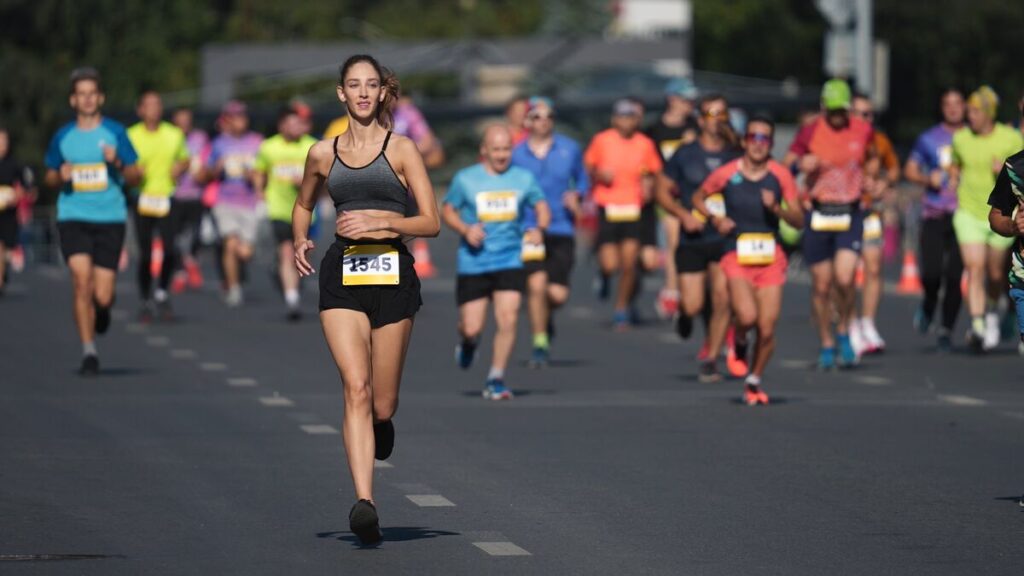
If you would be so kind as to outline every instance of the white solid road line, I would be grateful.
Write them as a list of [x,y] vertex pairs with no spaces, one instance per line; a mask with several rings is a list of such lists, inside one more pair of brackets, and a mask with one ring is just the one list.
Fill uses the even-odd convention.
[[405,497],[418,506],[423,507],[455,507],[454,503],[443,496],[438,494],[412,494]]
[[274,395],[276,396],[262,397],[259,398],[260,403],[269,407],[287,407],[294,406],[294,402],[286,397]]
[[874,386],[883,386],[892,384],[892,380],[888,378],[879,376],[869,376],[860,376],[853,379],[859,383]]
[[132,334],[139,334],[147,332],[149,328],[147,325],[139,323],[129,323],[125,325],[125,332]]
[[250,387],[257,386],[257,382],[254,378],[244,377],[234,377],[230,378],[227,378],[226,381],[229,386],[236,387]]
[[375,460],[374,463],[374,469],[387,469],[394,468],[393,465],[385,461]]
[[200,364],[200,369],[209,372],[224,371],[227,369],[227,365],[223,363],[213,362],[205,362]]
[[146,338],[146,343],[151,346],[156,347],[163,347],[167,346],[170,342],[170,338],[163,336],[151,336]]
[[473,545],[492,556],[530,556],[531,553],[511,542],[474,542]]
[[322,424],[306,424],[299,427],[308,434],[315,435],[333,435],[340,434],[340,431],[330,425]]
[[938,399],[942,401],[953,405],[962,406],[979,407],[988,405],[988,402],[984,400],[967,396],[959,395],[939,395]]
[[177,359],[193,359],[197,357],[197,353],[193,350],[187,349],[172,349],[170,352],[171,357]]

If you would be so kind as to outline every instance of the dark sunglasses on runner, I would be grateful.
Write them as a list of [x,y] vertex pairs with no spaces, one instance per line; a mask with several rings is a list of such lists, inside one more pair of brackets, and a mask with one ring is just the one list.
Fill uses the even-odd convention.
[[770,135],[755,133],[749,133],[745,135],[745,140],[749,143],[754,143],[771,144],[773,141],[773,137]]

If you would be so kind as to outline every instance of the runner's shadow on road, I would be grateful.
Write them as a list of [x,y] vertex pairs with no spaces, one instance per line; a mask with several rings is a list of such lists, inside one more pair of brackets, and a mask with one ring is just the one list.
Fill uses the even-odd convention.
[[[129,367],[105,367],[100,369],[98,376],[93,378],[112,378],[135,377],[154,373],[154,370]],[[73,373],[77,376],[77,370]]]
[[[551,389],[523,389],[513,388],[512,391],[514,397],[519,398],[533,395],[540,396],[548,396],[557,394],[558,391]],[[472,390],[465,390],[460,393],[465,397],[472,398],[481,398],[481,392],[478,388]]]
[[363,546],[354,534],[349,531],[337,531],[317,533],[317,538],[326,539],[333,539],[351,544],[357,548],[375,548],[390,542],[404,542],[431,539],[446,536],[460,536],[459,532],[432,529],[421,527],[403,527],[387,527],[381,528],[385,539],[379,544]]
[[546,368],[572,368],[584,366],[591,364],[588,360],[580,359],[557,359],[553,360],[549,360],[547,366],[535,369],[530,366],[530,360],[522,360],[519,364],[523,367],[529,368],[532,370],[542,371]]
[[[771,396],[769,400],[769,406],[778,406],[797,403],[801,402],[801,399],[776,396]],[[734,397],[729,400],[729,403],[733,405],[749,408],[740,397]]]

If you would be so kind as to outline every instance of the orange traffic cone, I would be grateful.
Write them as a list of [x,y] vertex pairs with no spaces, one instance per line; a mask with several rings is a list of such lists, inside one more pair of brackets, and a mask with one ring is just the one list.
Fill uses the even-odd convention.
[[855,275],[855,283],[857,287],[863,287],[865,277],[863,259],[857,263],[858,264]]
[[164,255],[164,247],[161,238],[155,238],[152,243],[150,272],[153,277],[159,277],[162,266]]
[[915,254],[911,249],[904,252],[904,259],[902,267],[901,275],[897,289],[898,293],[909,294],[920,294],[923,290]]
[[422,279],[431,278],[435,276],[437,272],[431,260],[427,241],[422,238],[418,238],[413,241],[412,252],[415,261],[414,267],[418,277]]

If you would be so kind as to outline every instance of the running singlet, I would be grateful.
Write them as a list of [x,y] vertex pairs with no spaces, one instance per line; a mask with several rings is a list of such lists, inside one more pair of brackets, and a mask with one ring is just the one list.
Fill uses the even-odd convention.
[[945,129],[942,124],[938,124],[920,135],[916,141],[908,159],[918,164],[923,175],[927,177],[935,170],[943,170],[943,182],[940,188],[926,187],[922,203],[922,218],[927,219],[934,219],[954,212],[957,207],[957,199],[956,192],[949,184],[948,171],[952,163],[952,141],[953,133]]
[[856,116],[849,116],[847,127],[837,130],[832,128],[822,114],[815,121],[801,129],[790,148],[790,152],[803,156],[809,154],[817,156],[819,164],[818,169],[807,178],[811,198],[823,204],[853,204],[862,198],[863,168],[873,136],[873,129],[869,123]]
[[309,150],[317,141],[310,136],[304,135],[294,142],[289,142],[279,134],[266,140],[261,144],[256,159],[255,168],[266,175],[265,197],[269,219],[289,223],[299,188],[296,182],[300,181],[303,175],[306,157]]
[[[528,142],[524,142],[515,147],[512,154],[512,164],[532,173],[543,191],[551,212],[551,222],[545,234],[557,236],[574,236],[575,222],[573,213],[564,206],[563,196],[566,191],[577,191],[583,198],[590,189],[589,178],[583,165],[581,150],[576,142],[562,134],[554,134],[552,146],[544,158],[538,158],[529,147]],[[524,222],[524,231],[536,226],[536,215],[532,207],[527,207]]]
[[482,223],[486,237],[479,248],[473,248],[464,239],[460,242],[457,261],[457,270],[460,275],[480,274],[522,267],[521,254],[522,243],[521,228],[524,207],[534,205],[544,199],[544,194],[533,175],[525,169],[513,166],[501,174],[492,174],[486,170],[483,164],[477,164],[456,172],[443,202],[449,204],[459,213],[462,221],[467,225]]
[[212,168],[223,158],[223,165],[217,203],[246,208],[256,207],[257,200],[253,186],[246,176],[247,171],[254,168],[256,154],[263,139],[258,133],[250,132],[238,137],[222,134],[213,141],[210,155],[206,164]]
[[118,158],[125,167],[133,165],[137,162],[137,155],[122,124],[103,117],[99,126],[89,130],[79,129],[74,121],[60,129],[50,142],[45,159],[46,168],[59,171],[63,163],[72,164],[72,181],[63,186],[57,200],[57,221],[78,221],[94,223],[121,223],[126,220],[127,211],[123,188],[123,177],[115,167],[106,163],[104,157],[104,146],[114,147]]
[[188,150],[190,161],[188,170],[180,176],[174,195],[176,200],[199,200],[202,196],[205,187],[196,180],[210,153],[209,139],[206,133],[200,130],[193,130],[186,136],[186,146]]
[[166,122],[161,122],[155,131],[148,130],[144,124],[140,122],[128,128],[127,133],[139,157],[138,163],[142,171],[142,182],[140,187],[137,210],[142,216],[162,217],[170,213],[170,198],[175,189],[172,171],[175,163],[183,160],[187,160],[189,156],[184,134],[178,127]]
[[997,123],[992,132],[984,136],[977,135],[967,127],[958,130],[953,136],[952,142],[953,152],[953,162],[961,168],[957,192],[959,209],[974,219],[987,222],[989,210],[985,200],[992,191],[996,181],[995,162],[1000,162],[1024,148],[1024,141],[1020,132],[1006,125]]
[[594,201],[606,210],[606,214],[610,216],[612,212],[626,214],[635,212],[635,220],[639,220],[639,209],[643,202],[642,178],[646,175],[661,172],[663,165],[661,157],[651,139],[638,132],[627,139],[614,129],[607,129],[594,136],[584,155],[584,162],[598,171],[609,170],[613,173],[613,181],[611,185],[593,182],[593,191]]
[[751,181],[741,171],[743,158],[732,161],[711,174],[702,187],[709,194],[721,193],[724,201],[725,215],[736,223],[736,227],[726,240],[725,252],[736,250],[740,265],[765,265],[773,262],[778,238],[779,218],[763,205],[762,191],[772,192],[776,203],[797,201],[796,185],[792,176],[782,165],[773,160],[767,160],[768,171],[760,180]]
[[[726,147],[718,151],[707,151],[697,140],[678,149],[667,162],[665,168],[665,175],[675,182],[680,192],[680,201],[683,207],[693,210],[692,197],[712,172],[741,155],[740,151],[730,147]],[[706,226],[703,231],[692,234],[683,231],[680,237],[680,243],[692,243],[716,241],[722,238],[712,226]],[[709,197],[705,202],[713,213],[721,214],[724,209],[720,195],[719,197]],[[703,220],[703,214],[695,213],[696,218]]]
[[[1020,208],[1021,203],[1024,203],[1024,150],[1008,158],[1005,163],[998,177],[993,190],[988,200],[989,205],[1003,213],[1003,215],[1012,217]],[[1024,288],[1024,239],[1017,237],[1011,254],[1011,268],[1009,272],[1009,280],[1012,286],[1018,288]]]

